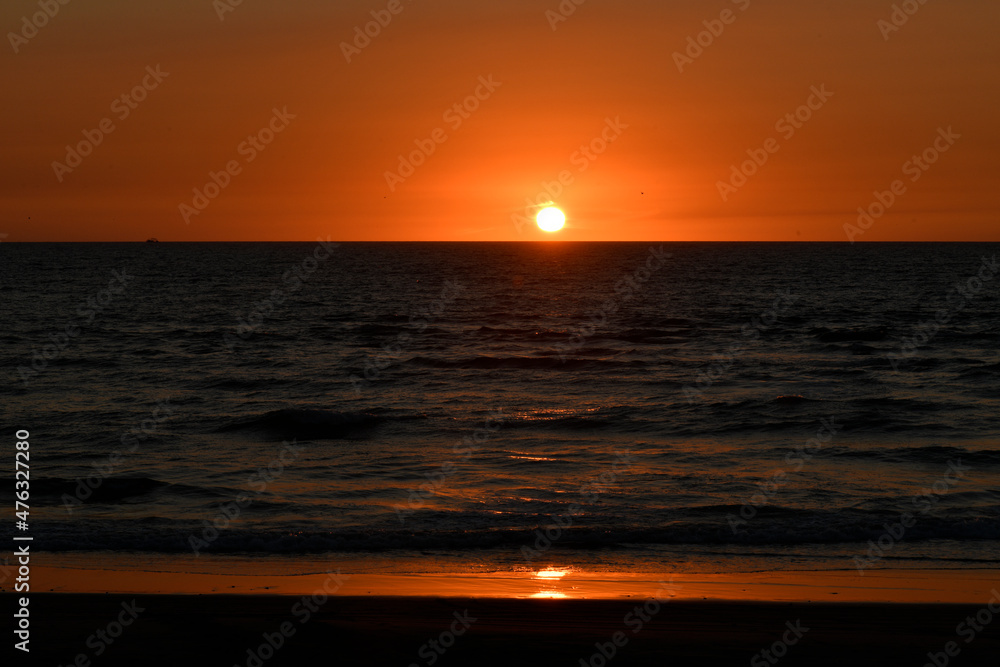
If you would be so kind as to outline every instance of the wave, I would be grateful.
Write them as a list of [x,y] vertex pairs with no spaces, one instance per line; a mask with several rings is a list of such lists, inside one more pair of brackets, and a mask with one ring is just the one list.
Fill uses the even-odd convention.
[[263,415],[234,421],[219,428],[218,432],[262,431],[278,433],[285,437],[322,438],[344,438],[373,428],[384,422],[385,418],[371,413],[361,412],[337,412],[319,409],[285,408],[268,412]]
[[[678,520],[662,527],[626,526],[572,526],[560,529],[553,549],[627,548],[632,545],[747,545],[864,544],[885,534],[885,524],[899,520],[899,513],[827,512],[762,506],[755,517],[738,526],[735,534],[727,518],[740,512],[738,506],[701,507],[702,520]],[[552,519],[543,519],[536,525],[503,528],[427,529],[430,525],[439,525],[440,511],[416,512],[409,519],[412,529],[383,528],[326,530],[280,530],[239,526],[220,530],[205,551],[209,553],[250,553],[283,554],[335,552],[372,552],[447,549],[455,550],[508,549],[517,555],[523,546],[534,546],[539,535],[557,524]],[[155,527],[148,522],[96,522],[54,525],[48,521],[36,539],[36,547],[45,551],[87,551],[104,549],[174,553],[189,551],[191,536],[204,536],[205,523],[182,525],[161,519]],[[1000,540],[1000,525],[996,511],[990,516],[961,517],[921,516],[905,533],[906,544],[938,540]]]
[[517,369],[524,370],[543,370],[547,369],[560,370],[615,369],[634,368],[648,366],[647,362],[637,360],[627,361],[571,357],[564,360],[554,356],[532,357],[505,357],[478,356],[460,359],[442,359],[426,357],[412,357],[405,364],[433,368],[449,368],[471,370]]
[[688,338],[694,335],[693,331],[688,332],[673,330],[669,331],[657,329],[630,329],[623,332],[612,334],[606,334],[605,338],[639,344],[659,345],[670,344],[683,344],[688,342]]
[[884,340],[888,337],[888,329],[884,327],[876,328],[864,328],[834,329],[822,328],[812,329],[809,333],[816,337],[820,342],[828,343],[847,342],[876,342]]
[[798,395],[780,395],[770,401],[772,404],[781,405],[798,405],[808,403],[819,402],[815,399],[811,399]]
[[32,479],[32,492],[38,496],[57,498],[63,501],[65,496],[78,499],[82,502],[115,504],[149,495],[176,495],[214,499],[230,497],[236,491],[219,488],[215,489],[167,482],[147,477],[102,477],[96,473],[87,473],[76,479],[56,477]]
[[824,455],[839,458],[868,459],[891,462],[935,463],[945,465],[950,461],[961,460],[962,463],[976,465],[993,465],[1000,464],[1000,450],[970,450],[965,448],[949,446],[931,445],[933,446],[859,449],[851,449],[843,447],[831,447]]
[[564,340],[570,338],[573,334],[572,332],[547,329],[531,328],[526,329],[510,328],[502,328],[483,326],[475,331],[476,334],[497,337],[520,336],[528,337],[532,340]]
[[636,411],[631,408],[621,406],[617,407],[602,408],[589,414],[578,414],[574,415],[543,413],[532,413],[519,418],[509,418],[503,425],[503,429],[539,428],[563,430],[582,430],[598,428],[614,425],[624,432],[638,430],[642,425],[651,426],[656,424],[642,420],[636,420],[632,414]]
[[971,366],[977,363],[982,364],[982,362],[970,360],[962,364],[967,367],[959,371],[959,375],[964,378],[989,378],[994,380],[1000,377],[1000,363],[985,365]]
[[297,380],[286,379],[270,377],[258,379],[227,377],[211,377],[195,384],[195,387],[203,389],[217,389],[230,391],[245,392],[259,391],[266,388],[295,384]]

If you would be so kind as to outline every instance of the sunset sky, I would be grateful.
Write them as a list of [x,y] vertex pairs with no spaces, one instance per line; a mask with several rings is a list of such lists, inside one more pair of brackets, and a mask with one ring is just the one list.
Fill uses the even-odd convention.
[[[1000,6],[994,0],[904,1],[916,13],[894,15],[893,2],[850,0],[840,2],[589,0],[434,1],[430,0],[244,1],[235,7],[210,0],[140,3],[121,0],[70,0],[42,25],[25,29],[22,18],[40,12],[38,0],[7,0],[0,11],[5,51],[0,61],[4,90],[0,241],[35,241],[294,241],[328,237],[344,241],[673,240],[847,241],[849,226],[899,179],[895,201],[855,241],[1000,240],[1000,39]],[[515,221],[540,194],[567,213],[567,227],[552,236]],[[752,154],[768,158],[740,187],[721,187]],[[76,163],[66,148],[86,142],[84,131],[101,142]],[[365,43],[354,30],[374,20],[372,11],[387,24]],[[434,148],[411,173],[399,160],[420,148]],[[197,210],[211,172],[226,186]],[[805,122],[777,122],[811,101]],[[910,160],[928,150],[935,163],[916,168]],[[146,80],[138,101],[120,99]],[[268,145],[243,143],[262,132]],[[700,33],[705,47],[691,48]]]

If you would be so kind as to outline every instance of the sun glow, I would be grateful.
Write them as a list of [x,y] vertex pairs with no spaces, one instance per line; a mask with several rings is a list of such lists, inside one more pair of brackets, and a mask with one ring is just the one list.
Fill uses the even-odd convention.
[[565,221],[565,216],[561,210],[555,207],[551,206],[541,210],[538,214],[536,220],[540,229],[547,232],[555,232],[563,228]]
[[549,568],[549,569],[538,571],[535,576],[540,579],[560,579],[568,574],[568,571]]

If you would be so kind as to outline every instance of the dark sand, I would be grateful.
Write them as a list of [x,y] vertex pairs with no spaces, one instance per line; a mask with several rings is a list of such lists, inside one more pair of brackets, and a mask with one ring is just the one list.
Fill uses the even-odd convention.
[[[628,640],[608,665],[749,665],[756,654],[780,639],[789,620],[810,628],[778,663],[782,665],[873,665],[922,667],[928,660],[927,652],[942,652],[947,642],[956,641],[962,653],[950,663],[959,666],[1000,666],[1000,615],[969,644],[956,634],[956,625],[984,605],[667,601],[636,635],[624,619],[642,600],[543,600],[486,598],[332,597],[303,624],[304,614],[292,611],[302,597],[268,596],[35,594],[31,596],[32,641],[30,662],[18,651],[15,664],[70,665],[81,653],[96,666],[202,665],[247,666],[249,649],[262,645],[264,633],[275,633],[285,621],[294,632],[271,658],[250,665],[430,665],[472,665],[577,665],[589,663],[597,642],[606,643],[620,630]],[[134,600],[144,609],[135,622],[97,656],[100,640],[87,638],[122,614],[122,604]],[[478,620],[439,658],[428,647],[420,657],[421,647],[441,636],[465,610]],[[15,608],[14,595],[4,594],[4,609]]]

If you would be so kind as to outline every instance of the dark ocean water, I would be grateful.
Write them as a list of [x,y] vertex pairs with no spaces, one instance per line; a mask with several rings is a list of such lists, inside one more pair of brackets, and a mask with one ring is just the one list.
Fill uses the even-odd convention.
[[375,569],[519,569],[541,563],[624,570],[656,569],[683,558],[714,569],[848,568],[907,511],[915,518],[876,566],[985,567],[1000,560],[1000,306],[995,244],[339,244],[4,244],[0,248],[2,418],[5,439],[21,428],[31,431],[32,533],[36,550],[282,556],[324,555],[378,564]]

